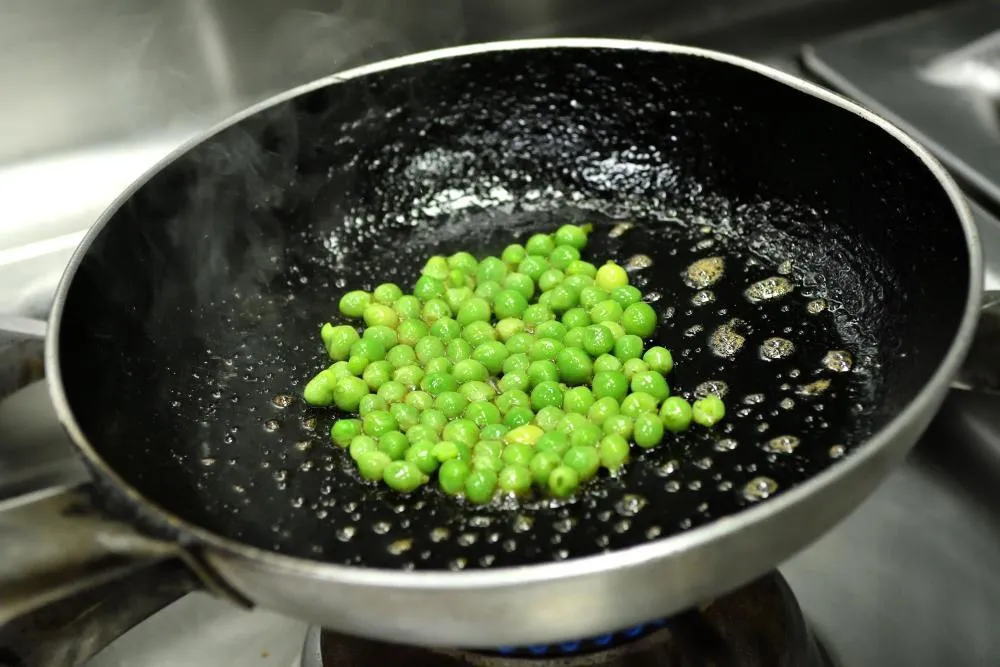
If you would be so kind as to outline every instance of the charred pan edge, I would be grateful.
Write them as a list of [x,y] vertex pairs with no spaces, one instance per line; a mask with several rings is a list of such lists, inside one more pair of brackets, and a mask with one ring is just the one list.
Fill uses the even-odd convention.
[[[611,569],[627,569],[683,552],[698,549],[729,534],[737,521],[743,529],[763,522],[873,461],[893,440],[904,435],[908,425],[919,421],[938,406],[969,348],[977,324],[983,289],[983,261],[978,231],[958,186],[933,156],[901,130],[866,109],[837,94],[773,68],[740,57],[700,48],[653,42],[611,39],[568,38],[519,40],[478,44],[442,49],[387,60],[338,73],[282,93],[242,111],[175,150],[146,173],[110,205],[77,248],[59,284],[50,317],[45,352],[50,394],[60,420],[91,467],[119,486],[120,493],[159,517],[174,530],[224,554],[249,560],[276,572],[357,586],[425,590],[483,590],[585,577]],[[577,48],[644,51],[706,58],[748,70],[858,115],[893,137],[915,154],[943,187],[956,210],[965,235],[969,256],[970,278],[960,329],[935,374],[905,409],[843,461],[773,499],[723,519],[666,539],[610,553],[526,567],[460,572],[408,572],[337,565],[280,555],[230,540],[190,524],[154,505],[106,464],[85,437],[70,410],[60,374],[58,336],[64,303],[74,276],[92,243],[117,210],[157,173],[201,142],[246,118],[308,92],[362,76],[431,61],[491,52],[559,48]]]

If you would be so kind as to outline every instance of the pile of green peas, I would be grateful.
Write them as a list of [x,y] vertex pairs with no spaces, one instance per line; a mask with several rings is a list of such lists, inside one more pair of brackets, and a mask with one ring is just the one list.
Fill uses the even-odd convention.
[[591,226],[564,225],[552,234],[534,234],[523,244],[509,244],[499,257],[476,258],[467,251],[428,259],[410,295],[391,282],[369,291],[350,291],[341,298],[338,309],[345,318],[363,320],[364,326],[323,324],[320,337],[333,364],[308,381],[303,397],[312,406],[332,406],[358,417],[337,419],[330,431],[332,442],[347,449],[363,479],[382,482],[400,492],[412,492],[435,477],[442,492],[482,504],[490,502],[499,493],[567,498],[603,468],[615,474],[629,461],[631,444],[644,450],[658,446],[667,433],[682,433],[694,423],[710,428],[725,416],[723,401],[712,395],[691,402],[671,394],[667,376],[675,364],[669,349],[644,344],[657,328],[657,315],[620,265],[609,261],[599,267],[581,257]]

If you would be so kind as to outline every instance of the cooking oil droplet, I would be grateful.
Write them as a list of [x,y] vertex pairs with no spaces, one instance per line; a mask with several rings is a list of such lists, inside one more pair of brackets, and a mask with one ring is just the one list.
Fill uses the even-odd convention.
[[658,538],[662,533],[662,527],[653,525],[646,529],[645,535],[646,539],[651,540]]
[[665,484],[664,489],[669,493],[677,493],[680,489],[680,483],[676,480],[670,480]]
[[634,224],[630,222],[620,222],[611,229],[608,234],[609,238],[619,238],[634,227]]
[[300,425],[303,430],[310,431],[315,431],[317,424],[316,418],[307,418],[300,421]]
[[765,395],[761,393],[757,393],[753,394],[749,394],[743,398],[743,403],[747,405],[753,405],[762,403],[765,399]]
[[684,283],[690,287],[697,289],[705,289],[715,284],[723,276],[725,269],[725,263],[722,257],[714,256],[697,260],[687,267],[684,276]]
[[769,361],[785,358],[791,355],[794,351],[794,344],[789,340],[778,337],[772,337],[765,340],[760,347],[759,351],[761,359]]
[[303,497],[299,496],[292,499],[291,502],[291,506],[294,508],[299,508],[303,507],[305,501]]
[[781,435],[773,438],[763,445],[765,450],[772,453],[789,454],[793,453],[800,443],[800,438],[790,435]]
[[300,441],[295,443],[294,447],[301,452],[306,452],[311,448],[312,444],[310,441]]
[[352,526],[346,526],[337,530],[336,533],[337,539],[343,542],[347,542],[351,541],[356,532],[356,528]]
[[518,515],[514,520],[512,528],[517,533],[524,533],[530,531],[534,522],[534,518],[524,515]]
[[372,525],[372,530],[377,534],[382,535],[386,534],[391,530],[391,526],[388,522],[384,521],[379,521]]
[[448,567],[451,571],[459,571],[464,569],[467,565],[467,559],[463,558],[457,558],[449,562]]
[[432,542],[439,543],[443,541],[448,539],[450,535],[450,531],[446,528],[440,527],[436,527],[430,531],[429,536]]
[[274,432],[280,428],[280,424],[277,420],[271,419],[264,422],[263,427],[265,431],[270,432]]
[[201,459],[201,464],[206,467],[210,467],[214,465],[217,461],[217,459],[212,457],[206,457]]
[[736,449],[738,444],[736,440],[731,438],[722,439],[715,443],[714,448],[716,451],[723,452],[731,451]]
[[842,445],[833,445],[829,450],[829,455],[831,458],[838,459],[843,457],[846,452],[846,448]]
[[777,299],[786,295],[793,291],[793,285],[787,278],[780,276],[773,276],[754,283],[744,292],[744,296],[752,303],[757,303]]
[[491,554],[488,554],[481,556],[479,560],[479,564],[483,567],[490,567],[494,563],[495,559],[495,555]]
[[828,379],[822,378],[806,385],[800,386],[797,388],[796,393],[803,396],[818,396],[827,390],[832,382]]
[[728,491],[732,489],[732,482],[727,480],[723,480],[718,484],[717,488],[720,492],[724,492]]
[[696,397],[701,398],[712,395],[722,398],[728,394],[728,386],[724,381],[718,380],[709,380],[699,384],[694,388],[693,392]]
[[711,335],[709,339],[709,346],[714,354],[721,357],[728,358],[734,357],[745,344],[745,337],[736,330],[742,324],[738,319],[733,319],[717,328]]
[[654,263],[650,256],[642,254],[636,254],[626,260],[624,267],[628,272],[633,272],[645,269],[651,267]]
[[286,408],[292,405],[294,401],[294,397],[286,394],[280,394],[273,397],[272,402],[276,407],[281,408]]
[[596,545],[601,548],[605,548],[609,546],[610,540],[607,535],[599,535],[595,540]]
[[660,477],[666,477],[672,474],[677,470],[679,466],[677,460],[670,460],[657,467],[656,472]]
[[413,540],[408,538],[404,538],[393,542],[389,545],[387,549],[390,554],[397,556],[409,551],[412,548]]
[[702,470],[706,470],[712,467],[713,463],[712,459],[709,457],[704,457],[694,461],[694,465]]
[[743,489],[743,495],[746,500],[753,502],[762,500],[771,496],[778,488],[777,482],[770,478],[761,476],[750,480]]
[[850,371],[853,365],[853,360],[852,356],[849,352],[842,350],[834,350],[827,352],[823,359],[823,365],[828,369],[835,372],[846,372]]
[[615,504],[615,508],[618,514],[622,516],[629,517],[635,516],[645,507],[648,502],[646,498],[636,494],[626,494]]
[[690,327],[684,331],[684,336],[689,338],[697,335],[704,331],[704,325],[697,324]]
[[631,527],[631,523],[628,519],[624,519],[612,525],[612,529],[619,534],[623,534],[627,532]]
[[793,270],[793,260],[784,260],[779,264],[777,268],[777,272],[782,275],[790,275]]
[[715,301],[715,295],[712,291],[706,290],[702,290],[697,292],[691,297],[690,301],[693,306],[701,306],[710,304]]
[[826,299],[818,298],[812,300],[807,303],[806,309],[809,314],[814,315],[822,313],[827,307]]
[[478,537],[475,533],[464,533],[458,536],[457,541],[460,546],[469,546],[473,545],[477,541]]
[[790,397],[784,397],[779,403],[779,407],[785,410],[792,410],[795,406],[795,401]]
[[564,518],[553,523],[553,527],[558,533],[565,534],[570,532],[576,524],[575,520],[568,518]]

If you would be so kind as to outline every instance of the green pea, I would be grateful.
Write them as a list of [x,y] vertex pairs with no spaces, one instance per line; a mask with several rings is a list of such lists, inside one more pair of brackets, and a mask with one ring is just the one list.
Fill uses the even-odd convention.
[[574,469],[566,465],[559,465],[552,470],[548,477],[547,484],[550,492],[554,497],[565,498],[571,496],[579,486],[580,480],[579,473]]
[[549,451],[537,451],[533,457],[529,465],[529,469],[532,475],[534,482],[540,486],[547,487],[551,474],[561,463],[561,456]]
[[364,308],[363,317],[366,325],[370,327],[377,326],[386,326],[394,329],[399,324],[399,316],[391,307],[378,303],[372,303]]
[[368,394],[363,397],[359,403],[358,410],[359,414],[363,417],[373,412],[388,410],[388,404],[384,399],[373,394]]
[[586,414],[594,402],[594,397],[590,389],[584,386],[580,386],[569,389],[565,393],[563,399],[563,410],[567,412]]
[[468,275],[474,275],[478,267],[478,263],[472,254],[464,251],[459,251],[450,256],[447,261],[450,268],[459,270]]
[[502,371],[504,374],[516,372],[527,372],[531,362],[526,353],[518,353],[514,354],[510,354],[504,361],[502,367]]
[[450,317],[441,317],[430,326],[429,331],[429,336],[425,337],[439,339],[443,342],[451,342],[461,335],[462,327],[458,322]]
[[421,413],[433,406],[434,398],[428,393],[421,390],[415,390],[408,393],[404,400],[406,404],[411,406]]
[[424,370],[417,365],[414,364],[401,367],[395,370],[392,377],[393,380],[400,383],[409,389],[414,389],[418,387],[425,374]]
[[623,363],[631,359],[637,359],[642,355],[643,349],[643,341],[639,336],[628,334],[619,338],[615,341],[614,352],[615,356]]
[[378,451],[377,442],[374,438],[366,435],[359,435],[352,439],[349,448],[349,454],[355,462],[364,454]]
[[634,421],[630,416],[622,414],[618,414],[610,416],[606,419],[602,427],[603,432],[607,435],[616,435],[626,439],[631,439],[633,431]]
[[402,401],[408,392],[408,389],[401,383],[391,380],[382,384],[377,391],[378,396],[385,400],[388,405]]
[[457,391],[445,391],[436,396],[434,407],[451,420],[452,419],[462,414],[469,402],[462,394]]
[[615,289],[623,287],[628,285],[629,281],[628,275],[625,269],[612,261],[608,261],[597,270],[595,277],[595,282],[598,287],[610,293]]
[[635,419],[633,433],[633,438],[638,446],[646,449],[654,447],[660,443],[664,434],[664,426],[662,421],[655,412],[646,412],[638,415]]
[[570,441],[571,445],[576,446],[596,447],[602,436],[602,432],[601,427],[589,422],[585,422],[570,434]]
[[368,358],[361,355],[350,356],[347,362],[347,370],[350,375],[359,376],[363,374],[369,363]]
[[514,390],[527,391],[530,387],[530,380],[526,372],[513,371],[504,374],[497,382],[497,386],[501,392],[508,392]]
[[493,304],[496,297],[503,289],[500,283],[493,281],[485,281],[477,285],[474,294],[477,297],[482,298]]
[[472,471],[465,480],[465,494],[467,499],[471,502],[477,504],[484,504],[490,502],[494,495],[498,480],[496,472],[492,470],[484,468],[479,468]]
[[448,422],[448,418],[437,409],[428,409],[421,414],[420,423],[434,429],[435,433],[440,433]]
[[442,256],[436,255],[429,258],[421,271],[422,275],[436,278],[442,281],[446,277],[450,268],[446,258]]
[[570,448],[570,438],[564,433],[557,431],[552,431],[546,433],[540,437],[535,445],[535,450],[539,452],[549,451],[561,457]]
[[393,283],[384,283],[379,285],[373,290],[372,297],[375,302],[388,306],[392,306],[403,294],[399,286]]
[[491,423],[482,427],[480,433],[480,438],[488,440],[503,440],[505,436],[509,431],[509,427],[502,423]]
[[537,338],[528,352],[528,356],[532,361],[543,360],[550,360],[555,361],[558,354],[563,348],[562,342],[547,338]]
[[509,465],[515,465],[528,466],[536,450],[528,444],[511,443],[504,446],[501,457],[504,462]]
[[439,357],[428,360],[424,365],[425,375],[435,373],[450,374],[453,368],[452,363],[445,357]]
[[644,302],[630,304],[624,311],[622,319],[622,324],[627,334],[639,336],[644,338],[652,335],[655,330],[657,323],[656,313],[650,305]]
[[642,358],[644,362],[648,365],[650,369],[664,375],[669,374],[673,367],[673,361],[671,352],[662,346],[653,346],[646,351]]
[[398,425],[390,413],[386,410],[376,410],[366,414],[362,417],[363,429],[365,434],[377,438],[389,432],[397,430]]
[[400,492],[407,493],[414,491],[422,485],[427,478],[414,463],[403,460],[395,460],[386,466],[383,472],[383,481],[392,489]]
[[505,290],[509,290],[521,294],[525,299],[529,300],[535,295],[535,284],[533,279],[523,273],[515,272],[508,275],[505,279],[503,285]]
[[725,414],[725,407],[721,399],[714,395],[709,395],[695,401],[692,406],[692,420],[696,423],[703,426],[709,427],[713,426],[724,418]]
[[457,313],[463,304],[474,297],[474,293],[470,287],[456,287],[448,288],[445,293],[444,299],[453,313]]
[[563,456],[563,464],[574,470],[578,475],[580,481],[585,481],[594,477],[600,467],[600,457],[597,449],[593,446],[584,446],[574,445],[569,448]]
[[559,370],[554,362],[547,360],[538,360],[532,362],[529,366],[528,375],[531,386],[534,387],[544,382],[557,382],[560,377]]
[[349,352],[350,356],[362,356],[366,358],[371,362],[384,360],[386,352],[385,346],[379,341],[372,338],[362,338],[354,343],[351,347]]
[[536,411],[549,406],[558,407],[563,404],[563,391],[560,385],[554,381],[544,381],[535,385],[531,393],[531,402],[532,408]]
[[348,447],[353,439],[362,433],[362,428],[361,419],[339,419],[332,425],[330,433],[331,441],[341,447]]
[[513,390],[502,394],[497,398],[495,403],[500,410],[502,414],[506,415],[511,410],[515,408],[530,408],[530,397],[525,391]]
[[558,228],[554,235],[555,242],[560,245],[567,245],[575,248],[579,250],[583,249],[587,243],[587,236],[591,229],[591,225],[573,225],[567,224]]
[[535,339],[533,335],[525,332],[521,332],[513,335],[506,343],[506,348],[509,354],[526,354]]
[[471,447],[479,440],[479,427],[472,421],[468,419],[455,419],[447,424],[442,431],[442,439],[458,443],[463,443]]
[[608,396],[604,396],[593,403],[588,410],[587,416],[590,421],[599,426],[603,426],[605,422],[610,417],[618,414],[619,408],[618,402],[615,398]]
[[485,341],[476,346],[472,354],[472,358],[484,366],[488,373],[494,375],[499,375],[503,368],[503,365],[509,354],[508,348],[504,344],[497,341]]
[[551,320],[539,324],[535,328],[534,334],[536,339],[545,339],[559,342],[561,343],[567,331],[567,326],[556,320]]
[[403,403],[395,403],[390,406],[389,411],[396,421],[399,428],[402,432],[407,433],[411,428],[419,423],[420,415],[419,411],[410,405]]
[[480,441],[475,443],[472,451],[474,457],[480,456],[498,460],[502,459],[503,452],[505,448],[504,443],[497,441]]
[[496,334],[492,326],[488,322],[480,321],[469,323],[463,328],[462,337],[474,347],[476,347],[487,342],[495,341]]
[[378,449],[388,455],[391,459],[396,460],[402,459],[409,446],[409,442],[404,434],[399,431],[393,430],[385,433],[378,437]]
[[324,371],[331,380],[337,380],[343,377],[353,375],[350,362],[340,361],[332,364]]
[[427,275],[423,275],[417,280],[414,286],[413,294],[421,301],[426,303],[432,300],[443,298],[446,292],[446,285],[443,278],[439,279]]
[[476,275],[476,284],[488,281],[493,281],[501,284],[509,272],[509,269],[503,261],[495,257],[486,257],[479,263]]
[[505,343],[514,336],[524,331],[525,325],[523,321],[514,317],[506,317],[497,322],[495,328],[498,338]]
[[368,393],[368,386],[363,379],[350,376],[340,378],[333,387],[333,402],[337,407],[345,412],[357,412],[361,404],[361,399],[365,397]]
[[673,433],[677,433],[682,432],[688,429],[693,418],[693,411],[691,405],[683,398],[679,396],[673,396],[666,399],[663,403],[660,409],[660,417],[663,422],[665,429]]
[[593,364],[590,357],[582,348],[567,346],[558,352],[555,359],[558,376],[562,381],[569,385],[578,385],[590,381],[593,373]]
[[568,276],[573,276],[578,275],[593,278],[596,274],[597,268],[589,262],[578,260],[570,263],[565,270]]
[[602,354],[609,353],[615,346],[616,342],[610,330],[602,324],[597,324],[586,327],[583,339],[583,346],[587,353],[592,357],[596,357]]
[[642,392],[633,392],[624,398],[620,405],[621,413],[631,417],[636,418],[641,414],[651,412],[656,414],[659,403],[653,396]]
[[321,336],[323,340],[330,358],[336,361],[346,360],[349,357],[352,346],[360,340],[360,336],[354,328],[346,325],[333,326],[328,323],[321,329]]
[[566,311],[562,318],[563,324],[569,329],[588,326],[593,323],[587,309],[576,307]]
[[529,238],[525,244],[525,249],[528,255],[546,257],[551,254],[555,246],[553,238],[547,234],[534,234]]
[[421,389],[436,397],[445,392],[453,392],[458,390],[458,384],[454,377],[449,374],[443,373],[427,373],[421,381]]
[[597,449],[601,465],[610,471],[615,472],[621,468],[629,461],[630,455],[628,441],[620,435],[614,434],[610,435],[606,435],[600,442]]
[[535,423],[546,432],[555,430],[564,415],[563,409],[553,406],[547,406],[537,411],[534,419]]
[[580,257],[580,253],[578,249],[569,245],[558,245],[552,251],[549,256],[549,261],[552,266],[560,270],[567,270],[570,265],[574,262],[579,261]]
[[589,423],[584,415],[582,415],[575,413],[566,413],[560,422],[557,427],[558,431],[570,436],[578,429]]
[[661,374],[654,371],[646,371],[634,374],[631,379],[631,388],[632,392],[640,392],[654,397],[660,403],[669,396],[669,388],[668,384]]
[[309,404],[315,406],[327,406],[333,403],[334,399],[334,390],[338,380],[335,375],[327,371],[321,371],[308,382],[303,390],[303,398]]
[[434,298],[427,301],[424,305],[421,314],[422,319],[426,324],[431,325],[442,318],[451,317],[452,311],[446,302],[441,298]]
[[372,299],[371,295],[361,290],[354,290],[346,293],[342,296],[339,302],[339,310],[343,315],[353,318],[361,318],[366,307],[371,303]]
[[622,371],[629,380],[636,375],[650,371],[649,368],[645,362],[638,358],[634,358],[626,360],[622,367]]
[[473,322],[489,322],[491,315],[491,310],[490,305],[485,299],[474,297],[463,302],[459,308],[456,317],[456,321],[463,327]]
[[522,495],[526,494],[531,490],[532,482],[532,475],[530,469],[525,465],[506,465],[500,472],[498,476],[498,486],[502,491],[516,495]]
[[452,374],[456,381],[461,384],[466,382],[475,381],[485,381],[489,376],[489,372],[485,366],[480,362],[474,359],[468,358],[457,362],[453,367]]
[[[504,417],[504,423],[512,429],[522,426],[530,424],[534,416],[533,412],[527,407],[518,406],[509,409]],[[508,431],[508,436],[511,434]]]
[[447,441],[441,441],[436,443],[432,449],[432,453],[439,462],[443,463],[449,460],[457,459],[464,460],[469,457],[461,455],[468,449],[467,445],[460,446],[458,443]]
[[533,280],[538,280],[544,272],[551,268],[548,262],[544,257],[538,256],[528,256],[522,261],[518,267],[518,272],[522,273],[528,276]]
[[400,325],[408,319],[414,319],[420,317],[422,310],[422,305],[418,298],[411,295],[403,295],[392,304],[393,308],[399,316],[401,320]]
[[416,443],[425,441],[432,442],[436,442],[440,439],[438,431],[431,427],[419,422],[422,415],[418,415],[418,423],[410,428],[406,431],[407,440],[410,442],[411,446]]
[[449,495],[455,495],[461,492],[465,489],[465,483],[471,471],[469,465],[464,461],[454,458],[450,458],[441,463],[438,473],[438,482],[439,486],[443,492]]
[[623,315],[623,311],[620,305],[611,299],[599,302],[590,309],[589,314],[593,322],[598,324],[609,323],[617,323]]
[[611,299],[618,303],[623,310],[634,303],[639,303],[642,299],[642,293],[635,287],[630,285],[626,285],[611,290]]
[[562,283],[543,293],[548,295],[548,305],[553,311],[557,312],[566,313],[576,308],[579,303],[579,293],[566,285]]
[[389,456],[382,452],[378,451],[372,451],[361,453],[355,460],[360,475],[365,479],[371,481],[382,481],[386,470],[393,461]]
[[520,244],[511,244],[504,249],[501,255],[501,260],[509,266],[515,266],[521,263],[526,256],[526,249]]
[[592,385],[594,396],[600,399],[609,397],[619,403],[624,400],[628,392],[629,385],[625,374],[620,371],[606,371],[595,374]]
[[398,343],[412,346],[421,338],[429,334],[429,329],[427,325],[419,319],[413,318],[403,319],[397,330],[398,338]]
[[602,354],[595,359],[593,363],[595,373],[616,371],[620,371],[622,368],[622,362],[616,357],[610,354]]
[[538,287],[544,292],[548,292],[561,283],[565,276],[562,271],[557,268],[553,268],[547,270],[538,277]]
[[583,343],[585,334],[587,327],[575,327],[568,329],[563,341],[565,347],[570,348],[578,348],[583,350]]
[[523,312],[522,317],[526,324],[530,326],[536,326],[544,322],[556,319],[555,315],[549,308],[541,304],[537,303],[528,306]]
[[385,358],[395,369],[406,365],[410,365],[415,363],[417,359],[414,350],[411,346],[403,344],[398,344],[387,351]]

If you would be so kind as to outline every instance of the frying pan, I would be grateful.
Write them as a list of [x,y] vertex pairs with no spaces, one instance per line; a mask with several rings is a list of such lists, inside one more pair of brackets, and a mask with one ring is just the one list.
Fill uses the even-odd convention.
[[[88,233],[59,286],[46,337],[47,382],[56,414],[94,477],[91,486],[22,499],[0,515],[4,534],[0,597],[8,618],[82,586],[181,558],[211,591],[349,633],[415,644],[479,648],[580,638],[671,614],[724,593],[777,566],[853,510],[912,446],[934,414],[971,343],[980,307],[982,270],[978,236],[955,185],[931,157],[898,129],[848,101],[795,78],[740,58],[688,47],[628,41],[572,39],[485,44],[419,54],[345,72],[278,96],[237,116],[169,157],[126,192]],[[481,256],[536,231],[583,220],[596,224],[588,255],[596,260],[643,257],[633,277],[662,315],[655,339],[675,351],[677,393],[724,392],[730,417],[715,430],[694,430],[638,457],[621,477],[597,480],[574,503],[472,508],[427,488],[407,496],[363,483],[325,433],[336,415],[295,400],[304,382],[324,364],[316,333],[343,292],[391,280],[409,286],[428,255],[469,249]],[[725,258],[726,274],[707,297],[684,284],[685,267],[708,255]],[[778,299],[747,300],[746,287],[779,276],[795,288]]]

